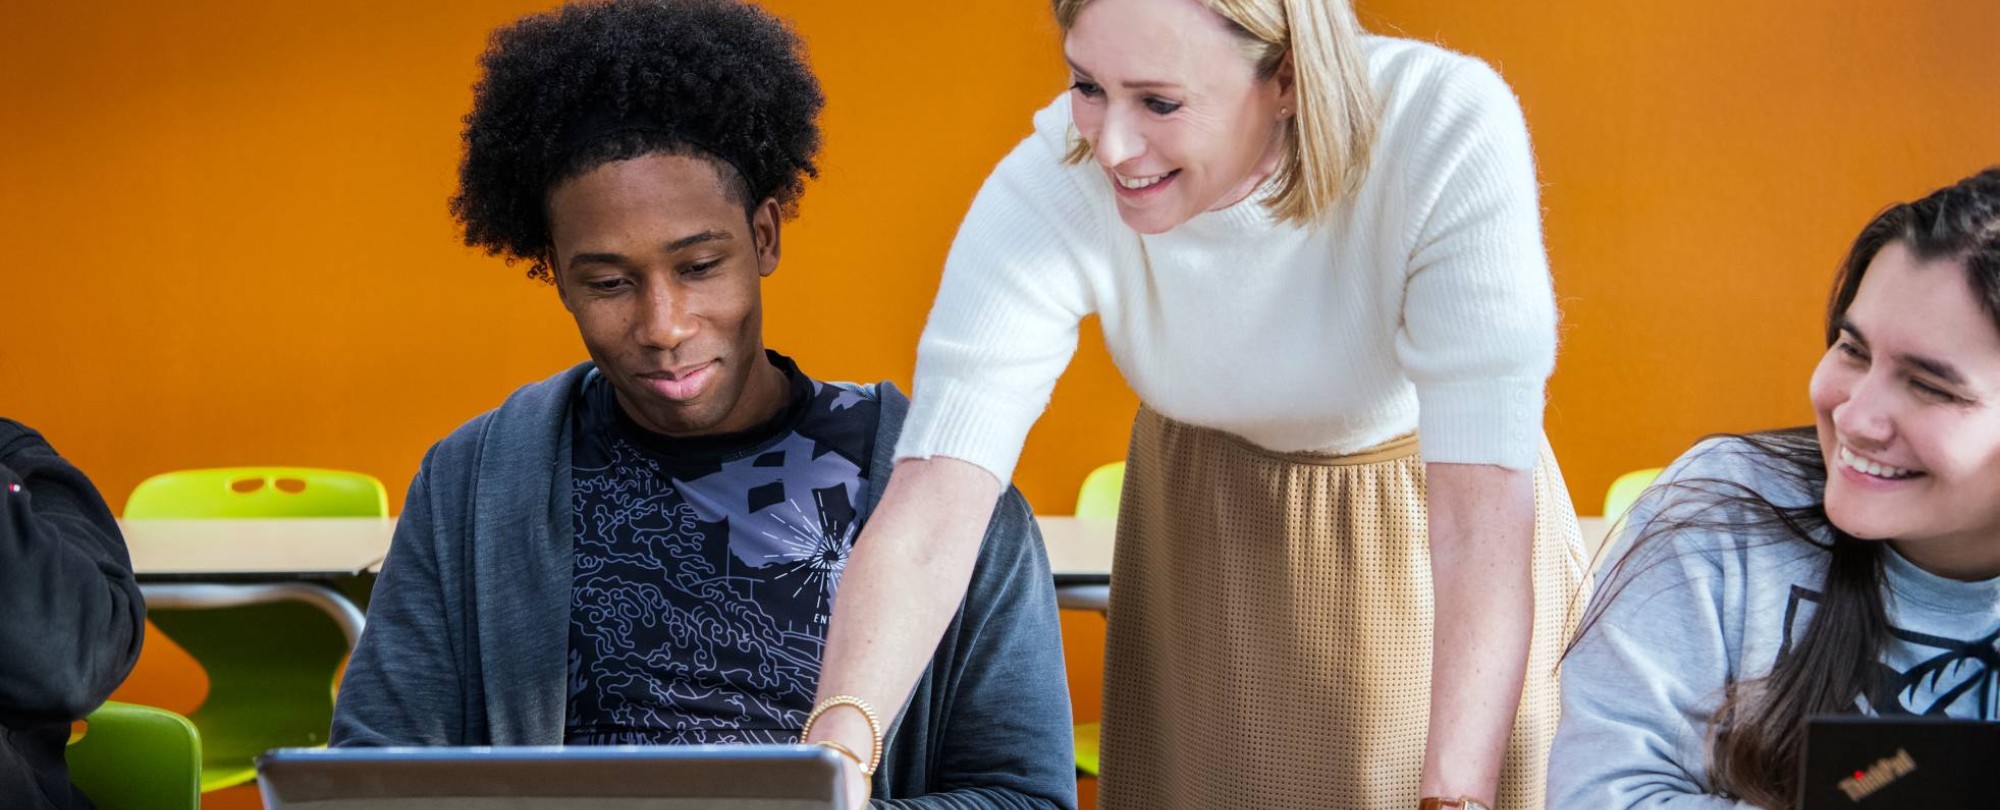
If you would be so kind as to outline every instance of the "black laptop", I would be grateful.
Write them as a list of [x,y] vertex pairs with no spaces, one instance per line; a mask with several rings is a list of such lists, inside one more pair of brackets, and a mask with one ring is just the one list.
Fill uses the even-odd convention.
[[1809,720],[1802,770],[1799,810],[1873,810],[1885,808],[1922,808],[1926,810],[1993,810],[2000,807],[2000,723],[1912,717],[1821,716]]

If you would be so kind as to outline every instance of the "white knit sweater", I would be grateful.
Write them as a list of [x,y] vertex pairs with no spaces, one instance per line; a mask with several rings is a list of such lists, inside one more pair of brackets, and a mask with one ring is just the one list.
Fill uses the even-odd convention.
[[1259,201],[1272,185],[1231,208],[1205,213],[1160,236],[1140,236],[1120,221],[1111,184],[1096,164],[1063,165],[1071,130],[1067,94],[1035,115],[1035,131],[1002,160],[977,196],[949,253],[940,290],[919,347],[913,408],[896,449],[897,458],[945,456],[972,462],[1008,480],[1026,438],[1076,349],[1079,319],[1096,312],[1114,360],[1144,403],[1173,420],[1226,431],[1274,451],[1352,452],[1419,429],[1424,460],[1531,468],[1539,455],[1545,382],[1554,363],[1556,311],[1541,231],[1535,174],[1523,115],[1507,84],[1483,62],[1419,42],[1367,36],[1368,65],[1385,113],[1367,177],[1353,198],[1314,229],[1280,224]]

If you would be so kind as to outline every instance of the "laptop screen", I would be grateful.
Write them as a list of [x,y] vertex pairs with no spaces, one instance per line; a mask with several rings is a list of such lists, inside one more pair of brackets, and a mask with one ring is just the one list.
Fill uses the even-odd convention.
[[717,746],[280,749],[260,757],[258,780],[269,810],[450,810],[480,808],[547,810],[584,806],[612,810],[691,810],[696,807],[735,810],[844,810],[839,784],[842,760],[833,751],[815,746]]

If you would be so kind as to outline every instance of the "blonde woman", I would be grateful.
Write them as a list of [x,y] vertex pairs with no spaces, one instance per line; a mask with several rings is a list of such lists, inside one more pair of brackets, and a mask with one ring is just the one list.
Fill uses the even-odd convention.
[[1554,678],[1582,557],[1573,511],[1541,430],[1545,381],[1554,364],[1555,316],[1528,137],[1516,98],[1484,63],[1425,44],[1361,35],[1347,0],[1055,0],[1074,86],[1035,116],[1035,131],[995,168],[958,233],[919,352],[913,411],[896,453],[901,462],[843,577],[811,738],[867,752],[879,746],[857,702],[885,717],[899,707],[963,590],[985,522],[1076,343],[1079,320],[1096,313],[1117,363],[1144,403],[1133,428],[1113,576],[1105,702],[1102,797],[1105,808],[1537,808],[1559,698]]

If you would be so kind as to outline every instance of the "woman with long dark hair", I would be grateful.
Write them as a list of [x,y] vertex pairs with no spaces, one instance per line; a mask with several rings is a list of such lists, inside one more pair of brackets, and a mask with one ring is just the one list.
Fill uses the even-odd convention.
[[1837,277],[1827,319],[1827,351],[1812,377],[1810,393],[1816,420],[1812,427],[1706,440],[1677,461],[1631,511],[1617,561],[1607,572],[1562,670],[1563,715],[1550,761],[1550,806],[1603,808],[1792,807],[1807,717],[1823,713],[1906,714],[1994,720],[2000,710],[2000,391],[2000,167],[1878,214],[1857,239]]

